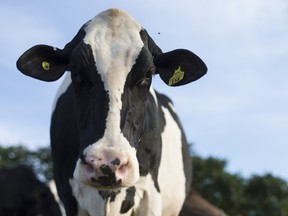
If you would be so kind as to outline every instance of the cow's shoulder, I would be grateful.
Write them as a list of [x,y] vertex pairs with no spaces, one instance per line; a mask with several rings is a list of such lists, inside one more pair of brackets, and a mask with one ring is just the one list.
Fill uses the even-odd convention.
[[156,92],[157,98],[158,98],[158,102],[161,106],[162,110],[165,109],[167,109],[172,116],[173,118],[173,120],[175,120],[181,129],[182,131],[182,127],[178,116],[175,108],[174,105],[173,101],[166,95],[161,93]]

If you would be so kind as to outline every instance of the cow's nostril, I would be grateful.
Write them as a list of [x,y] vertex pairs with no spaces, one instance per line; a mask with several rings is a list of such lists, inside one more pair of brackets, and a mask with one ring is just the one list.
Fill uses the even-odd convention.
[[123,179],[125,176],[127,171],[128,165],[128,163],[124,164],[123,164],[119,166],[115,172],[117,177],[119,178],[117,179]]
[[100,166],[100,168],[101,172],[105,175],[111,175],[113,172],[113,170],[108,166],[104,164]]

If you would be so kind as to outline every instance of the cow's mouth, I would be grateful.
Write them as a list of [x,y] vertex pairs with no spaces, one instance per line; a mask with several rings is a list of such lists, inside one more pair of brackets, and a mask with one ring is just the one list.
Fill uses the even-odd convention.
[[116,180],[115,176],[101,176],[97,179],[93,177],[91,179],[92,184],[93,182],[92,186],[93,185],[103,188],[111,188],[116,187],[121,185],[122,181],[121,179],[117,180]]

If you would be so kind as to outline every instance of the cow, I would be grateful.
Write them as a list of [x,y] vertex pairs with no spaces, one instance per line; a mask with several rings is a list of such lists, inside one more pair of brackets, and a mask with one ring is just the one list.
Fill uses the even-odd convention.
[[60,208],[55,200],[53,195],[47,186],[42,182],[38,180],[31,168],[23,165],[18,166],[13,168],[5,169],[0,170],[0,216],[61,216]]
[[183,130],[170,99],[164,95],[157,92],[150,86],[154,75],[160,75],[161,79],[169,86],[180,86],[196,80],[203,76],[207,70],[205,63],[195,54],[185,49],[178,49],[164,53],[156,44],[145,29],[129,14],[121,10],[112,8],[100,13],[82,26],[74,38],[62,49],[46,45],[37,45],[24,52],[17,61],[17,68],[24,74],[42,81],[55,81],[68,71],[61,86],[58,91],[53,110],[50,127],[52,155],[56,186],[68,216],[82,215],[99,216],[130,215],[141,216],[150,215],[161,216],[178,215],[181,209],[186,196],[190,188],[192,170],[188,146]]
[[224,216],[226,215],[223,210],[220,209],[215,206],[205,199],[198,193],[192,188],[190,192],[186,198],[179,216]]

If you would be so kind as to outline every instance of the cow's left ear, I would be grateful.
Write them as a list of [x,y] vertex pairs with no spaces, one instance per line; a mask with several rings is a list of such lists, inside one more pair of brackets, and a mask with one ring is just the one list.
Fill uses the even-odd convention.
[[28,76],[44,81],[54,81],[60,78],[64,73],[66,69],[67,64],[69,63],[69,59],[65,57],[62,50],[60,49],[45,45],[38,45],[31,48],[21,55],[16,64],[19,71]]
[[154,63],[156,67],[156,73],[158,73],[163,81],[170,86],[178,86],[187,84],[200,78],[207,73],[207,68],[204,62],[195,54],[188,50],[182,49],[178,49],[172,51],[154,56]]

